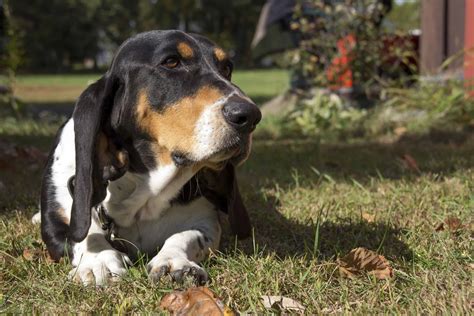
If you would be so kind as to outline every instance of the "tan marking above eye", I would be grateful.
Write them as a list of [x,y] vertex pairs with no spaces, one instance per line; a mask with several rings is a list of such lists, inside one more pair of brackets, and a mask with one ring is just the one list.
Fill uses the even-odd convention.
[[204,86],[197,91],[194,95],[185,97],[174,103],[166,106],[164,112],[156,112],[151,106],[147,94],[144,90],[140,91],[136,111],[137,122],[141,129],[149,134],[157,144],[160,152],[164,150],[169,152],[178,151],[190,153],[195,143],[195,137],[194,133],[196,124],[205,108],[211,105],[223,97],[222,93],[218,89],[208,86]]
[[177,47],[178,53],[184,58],[189,59],[193,57],[194,53],[193,49],[188,44],[184,42],[180,42]]
[[215,48],[214,50],[214,54],[216,57],[218,61],[222,61],[226,59],[227,55],[221,48]]

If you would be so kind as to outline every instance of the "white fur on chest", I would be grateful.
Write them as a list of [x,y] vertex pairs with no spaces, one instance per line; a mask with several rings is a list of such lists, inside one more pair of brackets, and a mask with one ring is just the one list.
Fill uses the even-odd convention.
[[121,178],[109,184],[107,196],[104,203],[109,215],[113,218],[116,224],[122,227],[128,227],[137,222],[154,220],[160,217],[161,214],[170,207],[170,203],[178,194],[183,186],[193,175],[192,168],[179,168],[172,164],[159,167],[145,175],[127,173]]

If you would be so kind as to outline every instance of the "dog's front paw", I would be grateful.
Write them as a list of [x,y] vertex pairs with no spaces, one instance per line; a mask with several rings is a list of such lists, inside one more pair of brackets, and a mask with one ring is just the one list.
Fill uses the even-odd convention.
[[127,272],[126,265],[130,265],[131,261],[127,256],[115,250],[105,250],[95,254],[85,254],[80,260],[78,266],[73,269],[69,272],[69,278],[85,285],[92,285],[103,286],[110,282],[116,281]]
[[202,285],[208,281],[208,275],[206,271],[194,262],[182,257],[174,257],[164,254],[158,254],[147,265],[148,274],[151,281],[155,282],[159,282],[161,278],[166,275],[170,275],[172,280],[176,282],[183,282],[184,278],[191,277],[195,284]]

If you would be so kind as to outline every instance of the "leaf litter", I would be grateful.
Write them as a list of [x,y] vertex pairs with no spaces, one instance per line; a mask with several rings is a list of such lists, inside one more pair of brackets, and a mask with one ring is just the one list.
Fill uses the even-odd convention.
[[389,279],[393,278],[394,274],[393,270],[388,261],[384,256],[380,255],[375,252],[362,247],[359,247],[352,250],[346,255],[338,260],[340,274],[345,277],[352,278],[365,273],[370,275],[374,275],[377,279]]

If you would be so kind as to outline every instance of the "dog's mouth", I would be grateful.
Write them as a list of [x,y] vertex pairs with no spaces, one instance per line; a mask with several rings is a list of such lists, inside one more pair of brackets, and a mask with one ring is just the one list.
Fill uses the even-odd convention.
[[250,148],[251,140],[250,142],[251,137],[249,134],[249,138],[244,141],[240,140],[238,141],[230,142],[222,149],[214,153],[203,159],[198,161],[192,158],[192,156],[188,154],[176,151],[172,152],[171,157],[176,166],[183,167],[193,165],[198,165],[207,167],[212,169],[219,170],[223,168],[228,162],[232,163],[234,165],[238,165],[247,158]]

